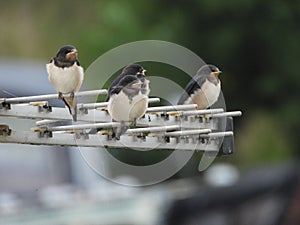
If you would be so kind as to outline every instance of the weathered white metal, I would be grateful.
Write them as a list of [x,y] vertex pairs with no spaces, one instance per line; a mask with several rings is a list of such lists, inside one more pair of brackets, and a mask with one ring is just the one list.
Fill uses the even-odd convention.
[[106,122],[108,123],[103,123],[85,124],[81,124],[67,125],[63,126],[47,127],[46,130],[49,131],[62,131],[77,130],[81,130],[97,128],[108,128],[115,127],[119,125],[120,125],[120,123],[114,122]]
[[103,107],[107,107],[108,103],[109,102],[100,102],[98,103],[92,103],[78,104],[78,109],[94,109]]
[[[93,109],[98,108],[107,107],[108,103],[109,102],[100,102],[98,103],[87,103],[83,104],[85,103],[78,104],[78,109]],[[160,99],[158,98],[149,98],[148,101],[149,105],[151,103],[156,103],[160,102]]]
[[[4,103],[14,104],[28,102],[39,101],[43,101],[53,99],[58,99],[58,94],[49,94],[45,95],[29,96],[23,97],[5,98],[0,98],[0,103],[6,102]],[[99,89],[101,90],[82,91],[82,92],[75,93],[75,96],[81,97],[86,96],[91,96],[98,95],[107,94],[107,90],[103,89]],[[69,94],[63,94],[63,97],[68,97],[71,95]]]
[[136,133],[151,132],[164,132],[170,130],[179,130],[180,128],[180,126],[178,125],[170,125],[168,126],[151,127],[137,128],[133,129],[129,129],[125,132],[128,134]]
[[162,112],[173,111],[190,110],[195,109],[197,108],[197,104],[189,104],[185,105],[181,105],[167,106],[150,107],[148,108],[146,112]]
[[224,112],[224,109],[220,108],[216,108],[218,109],[214,109],[198,110],[187,111],[183,111],[179,114],[182,116],[186,116],[199,115],[208,115],[220,113]]
[[234,111],[230,112],[227,112],[215,114],[209,115],[209,116],[213,118],[228,117],[232,117],[241,116],[242,114],[242,112],[240,111]]
[[[41,145],[59,145],[70,146],[93,147],[126,148],[151,149],[156,145],[156,149],[210,151],[218,151],[224,137],[229,136],[233,136],[233,131],[228,131],[220,130],[220,127],[224,127],[224,117],[242,116],[242,112],[238,111],[224,112],[223,108],[202,110],[196,110],[197,104],[152,107],[148,107],[147,112],[144,117],[137,121],[137,127],[128,129],[125,134],[121,136],[120,140],[113,139],[109,133],[110,128],[120,125],[118,122],[112,122],[110,117],[107,111],[97,109],[107,106],[107,102],[93,103],[84,103],[78,104],[78,122],[71,125],[55,126],[54,123],[61,122],[70,122],[72,119],[67,108],[51,107],[46,100],[58,98],[58,94],[45,95],[0,99],[0,117],[11,117],[36,120],[37,127],[30,131],[14,131],[7,125],[3,125],[0,134],[0,143],[11,143]],[[77,96],[84,96],[106,94],[107,90],[94,90],[76,93]],[[104,132],[96,133],[89,133],[90,129],[107,128]],[[159,102],[160,98],[149,98],[149,103]]]
[[207,138],[221,138],[227,136],[233,136],[233,132],[231,131],[226,131],[224,132],[219,132],[204,134],[200,135],[200,137]]
[[139,138],[135,136],[131,136],[123,135],[119,141],[112,139],[108,139],[106,135],[100,135],[96,134],[87,136],[74,133],[75,134],[67,133],[59,133],[54,132],[50,137],[46,135],[42,137],[39,132],[27,131],[11,131],[11,135],[0,135],[0,142],[3,143],[26,144],[37,145],[66,146],[84,147],[107,148],[119,148],[120,150],[124,150],[130,148],[138,149],[143,150],[162,150],[160,149],[169,150],[177,150],[204,151],[218,151],[218,147],[220,143],[217,141],[207,141],[197,140],[190,138],[182,140],[175,137],[170,137],[169,141],[166,141],[162,138],[158,136],[146,136],[145,139]]
[[[69,113],[67,108],[52,107],[50,108],[44,108],[40,106],[35,106],[27,104],[12,104],[10,109],[0,108],[0,116],[9,117],[13,117],[25,119],[30,119],[41,120],[43,121],[37,121],[36,125],[39,126],[47,125],[52,123],[51,121],[55,122],[62,121],[71,121],[72,119]],[[170,115],[166,117],[162,114],[157,113],[156,115],[150,114],[146,114],[144,117],[137,121],[137,126],[156,126],[179,125],[185,129],[198,129],[202,128],[213,129],[217,129],[217,120],[206,121],[202,121],[201,119],[191,116],[186,119],[182,119],[175,116]],[[81,112],[79,111],[77,120],[79,122],[100,123],[107,122],[111,122],[111,118],[107,112],[95,109],[91,109],[86,112]]]
[[212,132],[210,129],[199,129],[195,130],[185,130],[170,132],[166,133],[165,136],[175,137],[182,136],[188,136],[193,135],[206,134]]

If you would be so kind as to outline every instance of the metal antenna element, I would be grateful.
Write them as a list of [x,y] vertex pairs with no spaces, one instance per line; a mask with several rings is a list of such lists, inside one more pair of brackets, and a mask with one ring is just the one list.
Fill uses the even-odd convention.
[[[230,143],[230,146],[225,146],[227,153],[222,154],[233,154],[233,130],[232,117],[241,116],[242,111],[234,111],[226,112],[221,108],[201,110],[196,110],[197,104],[165,106],[148,107],[145,115],[134,124],[128,121],[121,122],[112,122],[111,118],[106,110],[107,102],[90,103],[80,103],[77,105],[78,115],[77,122],[72,124],[72,118],[66,108],[50,106],[47,100],[58,98],[58,94],[43,95],[9,98],[0,98],[0,117],[8,117],[20,119],[34,120],[36,125],[31,130],[25,131],[12,130],[7,124],[0,124],[0,143],[15,143],[20,144],[74,146],[91,147],[124,148],[124,143],[126,143],[126,148],[150,149],[154,146],[159,146],[159,149],[172,150],[178,150],[178,145],[180,145],[180,150],[203,151],[209,151],[222,153],[222,143]],[[130,128],[117,140],[112,137],[112,128],[120,126],[123,122]],[[108,93],[106,89],[86,91],[76,93],[75,96],[96,96]],[[156,103],[160,102],[160,98],[148,98],[148,104]],[[97,129],[101,131],[98,132],[90,132]],[[68,98],[69,94],[63,96]]]

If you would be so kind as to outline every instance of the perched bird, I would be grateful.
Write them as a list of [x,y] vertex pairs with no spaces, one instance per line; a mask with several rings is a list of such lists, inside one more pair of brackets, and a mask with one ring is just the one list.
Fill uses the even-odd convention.
[[144,115],[146,111],[148,104],[148,95],[150,91],[149,88],[149,82],[142,74],[138,74],[138,76],[134,75],[128,75],[123,77],[116,86],[113,87],[110,92],[110,97],[108,103],[108,111],[111,117],[112,117],[112,121],[116,121],[122,124],[118,127],[113,128],[113,137],[116,137],[118,140],[122,134],[125,133],[128,128],[128,124],[130,123],[135,125],[136,121]]
[[[74,96],[75,93],[78,92],[82,84],[84,77],[84,71],[80,64],[78,60],[78,53],[77,49],[73,46],[64,46],[60,48],[56,56],[52,58],[46,67],[48,73],[48,77],[50,82],[58,93],[59,98],[63,100],[69,109],[69,111],[72,116],[74,121],[78,120],[77,119],[77,97]],[[70,94],[70,97],[63,97],[63,94]]]
[[181,96],[177,104],[197,104],[197,109],[199,110],[208,108],[216,102],[219,96],[221,89],[221,81],[219,80],[219,76],[221,72],[216,66],[212,65],[205,65],[200,68],[195,77],[189,82],[185,88],[185,92]]
[[111,94],[112,89],[119,83],[121,79],[128,75],[135,75],[139,74],[141,76],[145,76],[145,73],[146,71],[141,65],[137,64],[131,64],[127,66],[122,70],[122,71],[120,75],[112,82],[108,90],[108,94],[105,101],[108,102]]

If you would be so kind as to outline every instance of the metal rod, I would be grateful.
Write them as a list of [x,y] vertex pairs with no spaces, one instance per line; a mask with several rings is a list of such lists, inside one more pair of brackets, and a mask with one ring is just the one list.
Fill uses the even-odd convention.
[[[11,104],[11,109],[0,109],[0,117],[13,117],[26,119],[45,120],[52,120],[69,121],[73,120],[67,108],[57,107],[51,107],[51,110],[45,109],[25,103],[23,104]],[[77,121],[81,121],[93,123],[96,122],[110,122],[111,120],[110,116],[105,112],[97,110],[90,110],[88,114],[84,113],[78,113],[77,117]]]
[[103,128],[119,126],[121,124],[117,122],[109,122],[107,123],[100,123],[88,124],[70,125],[62,126],[50,127],[46,129],[49,131],[59,131],[76,130],[81,130],[95,128]]
[[182,105],[166,106],[150,107],[148,108],[146,112],[154,112],[169,111],[173,111],[188,110],[195,109],[197,108],[197,104],[188,104],[186,105]]
[[169,126],[152,127],[138,128],[132,129],[128,129],[126,133],[129,134],[135,133],[152,132],[162,132],[170,130],[176,130],[180,129],[180,126],[178,125],[171,125]]
[[[78,109],[92,109],[104,107],[107,107],[108,103],[109,102],[100,102],[98,103],[90,103],[78,104]],[[148,101],[148,103],[155,103],[160,102],[160,99],[158,98],[149,98]]]
[[[0,109],[0,117],[10,117],[26,119],[43,120],[69,121],[73,120],[67,108],[56,107],[52,107],[51,111],[38,107],[30,105],[12,104],[10,109]],[[176,120],[173,118],[166,120],[165,119],[155,115],[149,115],[149,114],[142,118],[137,121],[137,125],[140,127],[152,127],[156,126],[169,125],[179,125],[186,129],[192,128],[193,129],[204,129],[202,128],[211,129],[218,129],[218,123],[204,123],[198,120],[192,121],[186,121]],[[111,122],[111,118],[107,112],[94,109],[88,111],[88,114],[84,113],[78,113],[77,121],[93,124],[94,123],[98,123]],[[41,122],[46,124],[48,122]]]
[[160,98],[149,98],[148,101],[148,103],[159,103],[160,102]]
[[242,112],[240,111],[233,111],[231,112],[227,112],[215,114],[209,115],[213,118],[228,117],[233,116],[231,117],[237,116],[241,116],[242,114]]
[[159,150],[163,149],[168,150],[172,150],[176,149],[182,151],[217,151],[218,149],[218,143],[212,142],[208,144],[200,142],[194,143],[190,143],[165,142],[160,139],[156,137],[149,137],[144,141],[135,140],[132,136],[125,135],[121,136],[121,141],[117,141],[113,139],[108,139],[106,135],[89,135],[89,139],[77,137],[73,134],[67,133],[54,132],[52,138],[46,137],[41,137],[38,132],[26,131],[14,131],[12,130],[10,135],[0,135],[0,143],[30,144],[31,145],[46,145],[55,146],[96,147],[96,150],[102,150],[98,147],[111,148],[118,148],[122,150],[130,148],[137,149],[135,148],[148,150],[150,149]]
[[42,126],[47,125],[52,123],[61,122],[61,120],[49,120],[45,119],[45,120],[36,121],[36,125],[38,126]]
[[196,130],[184,130],[171,132],[165,133],[165,136],[174,136],[172,137],[182,136],[193,135],[206,134],[211,132],[211,129],[200,129]]
[[202,115],[211,114],[220,113],[224,112],[224,109],[220,108],[216,108],[218,109],[212,109],[200,110],[184,111],[180,113],[180,115],[185,116],[198,115]]
[[27,103],[27,104],[35,106],[44,106],[48,105],[48,101],[34,101],[36,102],[31,102]]
[[218,132],[205,134],[201,134],[200,137],[207,138],[215,138],[229,136],[233,136],[233,132],[231,131],[226,131],[224,132]]
[[93,109],[97,108],[106,107],[108,104],[108,102],[100,102],[98,103],[92,103],[78,104],[78,109]]
[[[2,98],[0,99],[0,103],[3,102],[13,104],[25,102],[40,101],[54,99],[58,99],[58,94],[49,94],[45,95],[29,96],[22,97],[10,98]],[[86,91],[75,93],[75,96],[79,97],[84,96],[91,96],[103,94],[107,94],[107,90],[103,89],[98,90]],[[71,95],[69,94],[63,94],[63,97],[68,97]]]

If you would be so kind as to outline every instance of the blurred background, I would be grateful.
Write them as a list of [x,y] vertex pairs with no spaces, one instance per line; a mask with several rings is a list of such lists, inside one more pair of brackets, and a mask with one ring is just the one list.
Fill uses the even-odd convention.
[[[207,63],[216,64],[223,72],[221,77],[227,110],[242,110],[243,116],[235,119],[235,151],[233,155],[217,158],[209,169],[202,173],[197,173],[197,164],[202,155],[197,154],[183,170],[167,181],[150,187],[138,188],[125,187],[106,181],[91,170],[82,159],[77,149],[71,148],[39,146],[23,146],[0,144],[0,224],[123,224],[211,224],[215,225],[248,224],[299,224],[300,202],[299,170],[300,94],[299,60],[300,56],[300,1],[269,0],[265,1],[254,0],[242,1],[201,0],[195,1],[125,1],[108,0],[94,1],[18,1],[12,0],[0,2],[0,97],[7,97],[53,93],[53,89],[47,80],[45,65],[61,46],[71,44],[77,47],[81,64],[85,69],[98,57],[111,49],[128,42],[153,39],[173,42],[192,50]],[[165,65],[144,63],[148,73],[171,74]],[[23,120],[0,118],[0,123],[9,124],[14,130],[28,126]],[[179,71],[174,70],[174,80],[184,88],[189,78]],[[86,77],[83,89],[89,89],[89,84],[97,82]]]

